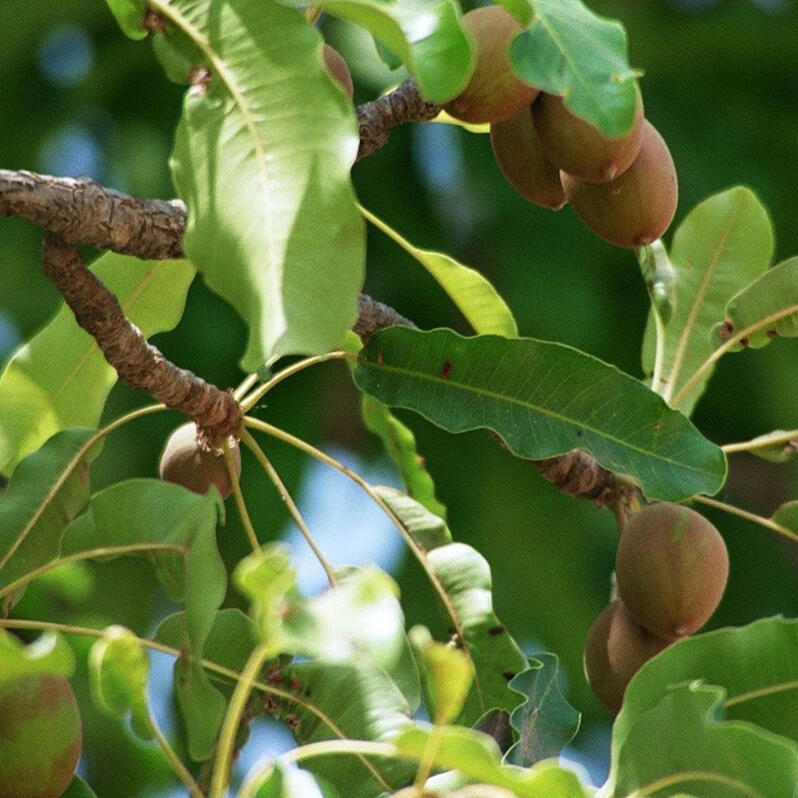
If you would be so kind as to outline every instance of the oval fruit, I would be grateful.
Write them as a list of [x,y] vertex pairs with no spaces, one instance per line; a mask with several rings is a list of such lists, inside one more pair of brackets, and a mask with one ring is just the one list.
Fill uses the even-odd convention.
[[533,107],[533,121],[546,157],[557,167],[572,176],[588,182],[605,182],[619,176],[631,166],[640,151],[643,137],[643,104],[639,89],[636,87],[637,103],[633,124],[629,132],[619,138],[608,138],[590,123],[570,112],[561,97],[543,93]]
[[491,144],[496,162],[508,182],[522,197],[535,204],[557,210],[561,208],[566,202],[564,191],[561,183],[559,170],[545,157],[533,124],[531,110],[526,107],[521,113],[509,120],[492,124],[490,131]]
[[583,665],[586,678],[591,689],[600,702],[611,712],[616,713],[620,710],[626,688],[630,680],[643,664],[668,646],[670,642],[650,633],[637,623],[620,601],[615,601],[605,608],[592,624],[586,638],[583,656]]
[[622,530],[616,558],[616,576],[618,593],[631,614],[641,625],[654,634],[672,639],[692,633],[704,625],[719,604],[727,582],[729,562],[725,543],[715,527],[701,515],[688,507],[666,503],[656,503],[645,507],[631,517]]
[[591,183],[580,180],[563,172],[561,178],[566,197],[579,217],[601,238],[619,247],[636,248],[650,243],[661,236],[673,221],[678,199],[678,185],[675,167],[666,143],[651,124],[645,120],[643,128],[643,140],[640,151],[632,166],[621,175],[606,183]]
[[509,62],[508,49],[511,41],[523,28],[502,6],[492,5],[475,9],[465,14],[462,19],[465,30],[470,34],[475,46],[475,68],[470,80],[463,92],[444,106],[445,110],[456,118],[469,123],[492,123],[506,120],[515,116],[532,103],[539,93],[538,89],[525,83],[513,73]]
[[[191,422],[177,428],[168,440],[160,460],[159,473],[162,480],[179,484],[191,491],[203,495],[207,493],[214,484],[224,500],[232,493],[232,485],[223,454],[207,447],[200,439],[196,425]],[[240,450],[237,441],[232,449],[233,460],[237,474],[241,473]]]
[[82,724],[76,700],[68,680],[61,676],[46,674],[33,674],[17,677],[0,685],[0,794],[5,798],[59,798],[66,790],[70,783],[81,752],[82,740]]
[[351,99],[354,93],[354,85],[350,70],[346,61],[337,50],[325,43],[323,47],[323,58],[326,68],[333,78],[347,95]]

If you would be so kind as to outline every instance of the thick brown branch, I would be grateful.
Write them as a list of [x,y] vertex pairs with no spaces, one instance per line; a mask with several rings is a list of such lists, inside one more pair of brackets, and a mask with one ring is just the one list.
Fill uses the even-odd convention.
[[94,337],[109,363],[116,369],[120,379],[132,387],[143,390],[168,406],[180,410],[211,436],[237,435],[241,419],[240,408],[232,395],[206,382],[192,373],[169,362],[156,348],[149,344],[138,329],[126,319],[117,298],[84,265],[78,250],[48,234],[44,243],[43,267],[46,275],[57,287],[72,310],[79,325]]
[[387,143],[390,132],[394,127],[410,122],[425,122],[434,118],[441,111],[441,106],[424,100],[412,80],[407,80],[391,92],[373,101],[360,106],[357,111],[360,128],[360,147],[357,158],[359,160],[379,150]]

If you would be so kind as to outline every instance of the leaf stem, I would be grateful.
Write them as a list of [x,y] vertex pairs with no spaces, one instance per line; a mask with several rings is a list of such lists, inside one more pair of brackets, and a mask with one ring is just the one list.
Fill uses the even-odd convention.
[[749,785],[741,781],[722,774],[709,771],[681,771],[658,779],[641,788],[634,790],[627,798],[643,798],[653,795],[661,790],[683,782],[696,781],[707,781],[720,783],[750,798],[766,798],[763,794]]
[[233,461],[232,451],[229,441],[225,438],[223,448],[225,463],[230,479],[235,502],[245,531],[253,551],[258,552],[260,545],[248,511],[246,505],[240,485],[239,477]]
[[335,587],[337,583],[334,570],[315,541],[297,506],[293,500],[284,483],[273,465],[257,442],[246,429],[242,428],[241,439],[256,457],[274,485],[280,497],[285,504],[303,536],[324,570],[326,574],[331,587]]
[[746,451],[754,451],[761,448],[768,448],[772,446],[777,446],[781,444],[788,444],[794,441],[798,440],[798,428],[781,434],[769,436],[765,439],[761,437],[742,442],[723,445],[721,448],[723,452],[727,454]]
[[424,798],[424,787],[433,769],[442,738],[442,732],[440,727],[436,725],[431,730],[423,752],[418,764],[416,776],[413,787],[416,798]]
[[236,400],[240,402],[242,398],[246,393],[259,379],[257,373],[251,373],[245,378],[233,392],[233,395]]
[[786,527],[768,518],[753,513],[737,507],[733,505],[712,499],[708,497],[698,495],[693,497],[694,501],[722,510],[730,514],[736,515],[773,531],[795,542],[798,542],[798,534]]
[[248,699],[263,663],[270,653],[266,644],[259,644],[252,652],[231,697],[224,719],[218,743],[209,796],[213,798],[224,798],[229,779],[236,734]]
[[165,758],[172,769],[182,783],[186,786],[191,798],[205,798],[204,794],[194,778],[183,762],[177,755],[160,728],[153,713],[149,711],[149,723],[153,734]]

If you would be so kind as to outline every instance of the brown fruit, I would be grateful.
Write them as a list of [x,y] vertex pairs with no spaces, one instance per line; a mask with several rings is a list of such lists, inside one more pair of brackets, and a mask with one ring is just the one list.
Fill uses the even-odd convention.
[[325,43],[323,47],[323,57],[326,68],[336,82],[348,96],[351,99],[354,93],[354,86],[350,71],[347,63],[340,53],[332,47]]
[[566,197],[579,217],[601,238],[619,247],[636,248],[652,242],[661,236],[669,226],[675,213],[678,197],[677,175],[671,155],[663,139],[651,124],[645,120],[641,149],[632,166],[618,177],[606,183],[590,183],[582,181],[563,172],[561,178]]
[[640,151],[643,134],[643,104],[639,89],[637,88],[637,104],[632,129],[619,138],[608,138],[590,123],[570,112],[561,97],[546,94],[542,94],[533,107],[533,121],[545,155],[555,166],[572,176],[588,182],[605,182],[619,176],[630,167]]
[[510,66],[508,51],[511,40],[522,30],[521,25],[500,6],[492,5],[475,9],[463,15],[463,24],[475,44],[475,69],[468,84],[462,93],[443,107],[447,112],[458,119],[471,123],[492,123],[506,120],[515,116],[532,103],[539,93],[538,89],[525,83],[515,75]]
[[521,113],[509,120],[492,124],[490,131],[491,143],[495,159],[504,176],[511,186],[524,198],[538,205],[558,210],[566,203],[565,195],[561,184],[559,171],[544,155],[532,121],[531,109],[525,108]]
[[629,611],[640,624],[654,634],[671,639],[690,634],[704,625],[719,604],[727,582],[729,562],[725,543],[715,527],[700,514],[687,507],[666,503],[656,503],[645,507],[630,518],[621,533],[616,560],[617,591]]
[[586,678],[593,692],[602,704],[611,712],[616,713],[620,710],[626,688],[630,680],[643,664],[668,646],[670,642],[650,633],[636,622],[621,601],[615,601],[605,608],[592,624],[586,638],[583,656],[583,665]]
[[82,740],[82,724],[76,700],[68,680],[61,676],[46,674],[32,674],[14,678],[0,685],[0,795],[4,798],[59,798],[70,784],[81,752]]
[[[212,449],[200,439],[196,425],[191,422],[177,428],[168,440],[160,460],[159,472],[162,480],[179,484],[191,491],[203,495],[207,493],[214,484],[224,500],[232,493],[232,484],[222,451]],[[240,450],[237,441],[232,448],[233,460],[237,474],[241,473]]]

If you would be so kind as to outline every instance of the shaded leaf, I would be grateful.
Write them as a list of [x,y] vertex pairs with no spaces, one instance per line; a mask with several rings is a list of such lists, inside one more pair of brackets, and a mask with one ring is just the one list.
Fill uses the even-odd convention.
[[471,729],[455,726],[431,728],[425,725],[416,724],[398,736],[394,743],[402,755],[418,759],[423,756],[434,734],[437,744],[434,764],[440,768],[457,770],[474,780],[506,788],[521,798],[585,798],[585,793],[574,773],[563,768],[553,761],[538,764],[527,770],[501,764],[499,750],[492,738]]
[[444,253],[421,249],[414,246],[386,223],[363,208],[364,216],[420,263],[441,286],[477,333],[501,335],[507,337],[516,337],[518,333],[517,324],[509,307],[491,283],[479,272],[463,265]]
[[[322,0],[318,7],[334,16],[350,21],[365,28],[404,64],[415,79],[423,97],[432,102],[441,103],[453,98],[465,88],[474,66],[473,54],[460,24],[460,12],[458,4],[449,0]],[[301,0],[294,0],[289,4],[303,7]]]
[[452,535],[444,519],[425,506],[418,500],[390,487],[384,486],[375,486],[375,490],[382,499],[397,516],[415,541],[426,551],[445,545],[453,541]]
[[93,429],[69,429],[56,434],[37,451],[25,458],[15,470],[0,498],[0,607],[8,611],[20,596],[13,584],[55,559],[60,551],[62,537],[67,526],[83,508],[89,499],[89,465],[99,453],[102,443]]
[[510,58],[514,71],[525,81],[548,93],[564,96],[566,106],[574,113],[590,122],[609,137],[618,137],[629,131],[633,122],[636,102],[635,79],[640,73],[628,65],[626,31],[619,22],[599,17],[578,0],[503,0],[503,4],[523,22],[528,21],[532,12],[529,28],[518,35],[510,45]]
[[722,723],[723,688],[692,682],[670,689],[656,705],[639,715],[620,742],[616,743],[614,734],[612,769],[609,782],[601,792],[611,798],[625,798],[630,795],[667,796],[680,792],[705,798],[725,798],[738,795],[756,798],[792,795],[798,782],[798,747],[791,741],[750,724],[734,721]]
[[[664,333],[663,383],[666,387],[666,396],[675,396],[717,346],[709,334],[713,325],[722,318],[727,302],[738,292],[766,271],[771,259],[774,245],[772,227],[767,212],[753,192],[743,187],[736,187],[711,197],[692,210],[675,232],[670,253],[670,261],[676,272],[673,311]],[[647,375],[654,369],[655,335],[653,319],[649,318],[643,349],[643,368]],[[680,400],[679,406],[688,416],[703,392],[711,371]]]
[[26,644],[5,630],[0,630],[0,683],[31,674],[50,674],[70,677],[75,669],[75,657],[72,650],[62,636],[52,632],[45,632],[32,643]]
[[530,668],[517,675],[509,684],[509,688],[525,697],[512,713],[509,720],[519,736],[518,742],[507,752],[506,761],[526,768],[541,760],[558,756],[562,750],[575,736],[580,726],[581,716],[567,701],[561,692],[559,659],[555,654],[541,653],[530,660]]
[[[71,310],[63,303],[57,314],[43,329],[17,350],[0,377],[0,471],[10,473],[21,459],[38,448],[56,432],[69,427],[97,427],[108,395],[117,380],[116,370],[108,364],[94,339],[78,326]],[[195,273],[193,266],[186,260],[142,261],[133,257],[109,253],[98,259],[90,268],[117,297],[128,319],[140,329],[145,337],[174,328],[182,316],[187,292]]]
[[154,735],[150,718],[147,694],[147,686],[149,678],[149,660],[143,647],[134,634],[124,627],[115,625],[105,629],[102,637],[93,644],[88,661],[92,691],[96,702],[99,706],[113,716],[123,718],[130,713],[133,730],[143,739],[152,739]]
[[145,15],[148,7],[147,0],[105,0],[125,35],[134,40],[140,40],[145,39],[148,33],[143,24]]
[[798,337],[798,256],[785,261],[767,270],[761,276],[730,299],[726,307],[724,321],[712,329],[712,339],[716,347],[732,336],[739,341],[732,351],[738,351],[744,348],[761,348],[776,337]]
[[659,396],[616,368],[568,346],[525,338],[507,339],[496,336],[463,337],[445,328],[426,332],[396,327],[376,332],[363,349],[354,373],[358,386],[390,406],[409,407],[451,433],[486,427],[498,433],[515,455],[539,460],[579,448],[589,453],[605,468],[637,480],[647,497],[676,502],[700,493],[714,494],[725,482],[726,464],[722,450],[704,438],[681,413],[671,410]]
[[189,207],[189,220],[184,241],[186,252],[212,289],[229,302],[248,323],[250,334],[242,365],[253,372],[264,362],[286,354],[327,352],[337,344],[357,317],[357,296],[363,280],[365,249],[362,220],[356,208],[348,173],[360,144],[352,106],[323,67],[321,37],[298,12],[269,0],[244,0],[222,7],[210,0],[150,0],[150,5],[172,23],[164,36],[187,39],[202,52],[207,78],[187,93],[171,163],[176,188]]
[[96,794],[86,782],[75,774],[66,792],[60,798],[97,798]]
[[437,499],[433,479],[426,468],[422,456],[417,452],[415,436],[412,431],[405,425],[383,404],[367,394],[363,394],[361,401],[361,413],[367,428],[381,439],[386,451],[398,470],[408,495],[436,515],[446,518],[446,507]]
[[753,439],[748,443],[753,444],[746,447],[746,451],[756,456],[774,463],[780,463],[789,462],[798,452],[798,431],[776,430]]

